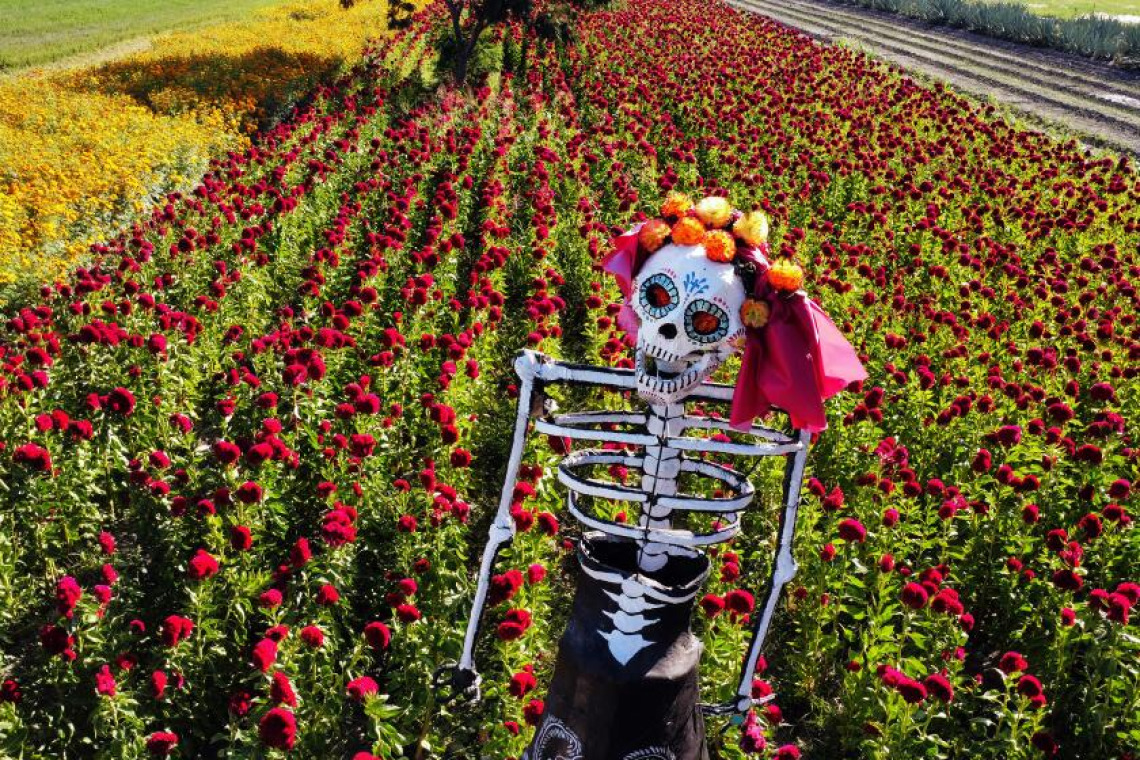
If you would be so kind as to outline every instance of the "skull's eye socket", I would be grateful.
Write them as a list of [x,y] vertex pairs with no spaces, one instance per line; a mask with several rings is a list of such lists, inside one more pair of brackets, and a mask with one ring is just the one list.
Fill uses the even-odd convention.
[[709,335],[715,332],[720,323],[718,318],[708,312],[701,311],[696,313],[693,318],[693,325],[696,332],[702,335]]
[[664,287],[659,284],[654,283],[649,286],[647,290],[647,299],[651,306],[659,308],[667,306],[671,303],[672,299],[669,293]]
[[677,287],[669,277],[661,272],[652,275],[644,280],[639,289],[639,297],[640,305],[646,314],[654,319],[663,317],[675,308],[679,299]]
[[688,304],[685,311],[685,329],[690,339],[697,343],[710,344],[720,341],[727,335],[729,324],[728,316],[722,308],[712,302],[702,299],[696,299]]

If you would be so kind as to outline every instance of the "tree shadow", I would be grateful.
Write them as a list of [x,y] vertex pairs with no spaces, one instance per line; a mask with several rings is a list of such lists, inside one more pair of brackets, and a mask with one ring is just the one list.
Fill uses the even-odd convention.
[[238,119],[243,130],[250,133],[265,129],[322,81],[328,81],[344,64],[342,57],[294,51],[268,44],[233,55],[216,53],[198,54],[146,55],[111,61],[70,77],[67,84],[79,91],[126,95],[157,113],[172,115],[218,109]]

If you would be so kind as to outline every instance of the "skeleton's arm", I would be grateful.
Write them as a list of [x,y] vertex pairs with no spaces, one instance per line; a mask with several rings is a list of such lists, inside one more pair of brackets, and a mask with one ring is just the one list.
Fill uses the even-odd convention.
[[752,680],[782,589],[794,576],[798,568],[792,554],[792,550],[801,490],[811,433],[798,431],[799,450],[787,456],[784,487],[785,501],[778,531],[777,554],[766,599],[753,627],[753,634],[748,653],[743,665],[740,682],[735,700],[713,705],[702,705],[702,710],[707,714],[721,715],[736,712],[746,712],[753,707],[769,701],[772,697],[757,699],[752,698]]
[[497,512],[489,530],[488,541],[483,551],[474,600],[466,631],[462,655],[456,667],[442,670],[436,676],[437,688],[450,686],[456,694],[463,693],[472,698],[478,698],[479,677],[474,662],[474,650],[496,558],[501,548],[513,539],[515,527],[509,511],[525,446],[527,429],[531,418],[544,413],[543,386],[553,383],[592,385],[618,391],[635,389],[635,380],[632,371],[570,364],[556,361],[536,352],[524,350],[516,358],[514,365],[520,384],[512,444]]

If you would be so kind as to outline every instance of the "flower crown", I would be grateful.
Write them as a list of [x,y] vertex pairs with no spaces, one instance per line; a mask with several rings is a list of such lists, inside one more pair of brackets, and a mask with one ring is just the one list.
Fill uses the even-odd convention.
[[758,209],[747,213],[734,209],[727,199],[719,196],[708,196],[695,203],[686,194],[670,193],[664,201],[659,216],[644,223],[637,233],[639,260],[643,261],[670,242],[680,245],[701,245],[711,261],[733,264],[749,295],[741,309],[741,319],[748,327],[761,328],[767,323],[771,309],[764,300],[751,297],[767,284],[770,289],[789,294],[800,289],[804,279],[803,268],[785,256],[770,264],[770,248],[768,244],[768,217]]

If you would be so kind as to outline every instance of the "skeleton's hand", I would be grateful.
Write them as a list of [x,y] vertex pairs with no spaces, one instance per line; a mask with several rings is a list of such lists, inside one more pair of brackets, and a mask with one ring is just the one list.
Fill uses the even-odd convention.
[[481,698],[481,677],[474,668],[462,668],[457,665],[449,664],[441,667],[436,671],[433,678],[437,701],[442,702],[478,702]]

